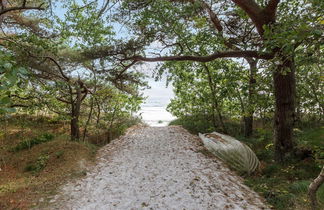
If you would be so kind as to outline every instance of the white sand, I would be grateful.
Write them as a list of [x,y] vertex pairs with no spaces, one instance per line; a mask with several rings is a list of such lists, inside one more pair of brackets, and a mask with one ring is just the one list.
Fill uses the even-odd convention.
[[204,149],[198,138],[190,134],[181,127],[171,127],[147,127],[137,129],[106,146],[99,152],[97,165],[94,166],[85,178],[68,184],[62,188],[62,192],[52,200],[52,206],[48,209],[83,209],[90,210],[101,209],[105,210],[114,209],[126,210],[131,209],[174,209],[179,210],[186,209],[201,210],[208,209],[212,210],[219,209],[266,209],[259,196],[242,183],[242,179],[229,170],[223,163],[213,157],[198,152]]

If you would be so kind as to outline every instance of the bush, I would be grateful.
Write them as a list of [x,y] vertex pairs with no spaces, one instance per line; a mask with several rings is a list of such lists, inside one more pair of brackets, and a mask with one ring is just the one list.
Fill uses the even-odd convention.
[[180,125],[190,132],[194,134],[203,133],[208,133],[214,131],[215,131],[211,121],[207,119],[209,118],[208,117],[199,115],[194,115],[196,116],[185,116],[177,119],[170,122],[169,125]]
[[52,134],[45,133],[37,137],[19,142],[15,147],[11,149],[11,151],[16,152],[27,149],[29,149],[34,146],[40,144],[50,141],[54,139],[54,135]]
[[47,164],[49,157],[49,155],[45,154],[43,154],[38,157],[36,162],[35,163],[31,163],[26,166],[24,170],[24,171],[29,172],[35,172],[35,173],[39,172],[45,168]]

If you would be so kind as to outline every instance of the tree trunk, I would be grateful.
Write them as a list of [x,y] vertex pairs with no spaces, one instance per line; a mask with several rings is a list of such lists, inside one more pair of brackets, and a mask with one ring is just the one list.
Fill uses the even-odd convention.
[[275,105],[274,128],[274,135],[275,157],[276,161],[284,161],[284,160],[294,148],[293,133],[293,129],[295,118],[295,99],[296,89],[295,72],[295,68],[293,58],[285,56],[282,56],[281,60],[282,64],[278,65],[276,69],[273,74],[274,83]]
[[80,138],[79,120],[81,105],[82,100],[81,91],[80,85],[78,83],[76,93],[77,94],[76,99],[76,100],[72,102],[72,107],[71,132],[71,140],[76,140],[77,142]]
[[212,120],[213,126],[215,130],[216,131],[218,127],[217,124],[217,120],[215,111],[216,109],[214,105],[214,103],[213,101],[212,108]]
[[71,129],[71,139],[72,141],[79,140],[80,136],[78,117],[77,116],[73,116],[70,123]]
[[219,120],[224,134],[228,134],[228,132],[226,126],[224,122],[223,117],[220,111],[219,112],[219,108],[215,109],[217,110],[218,118]]
[[249,137],[252,136],[253,132],[253,114],[245,117],[244,118],[244,135],[245,137]]
[[316,193],[319,188],[324,182],[324,165],[319,175],[309,186],[308,193],[310,201],[311,201],[312,209],[315,210],[318,208],[318,205]]
[[96,99],[96,103],[98,111],[96,117],[96,126],[98,127],[100,121],[101,111],[100,104]]
[[250,73],[249,78],[248,97],[248,104],[246,109],[246,113],[244,119],[244,135],[245,137],[249,137],[252,136],[253,132],[253,120],[255,97],[256,74],[257,72],[257,60],[250,59],[248,60],[249,66],[249,71]]
[[88,118],[85,125],[83,135],[82,141],[85,141],[85,138],[87,133],[87,129],[89,124],[92,117],[93,110],[94,106],[94,102],[93,97],[91,98],[90,111],[88,115]]

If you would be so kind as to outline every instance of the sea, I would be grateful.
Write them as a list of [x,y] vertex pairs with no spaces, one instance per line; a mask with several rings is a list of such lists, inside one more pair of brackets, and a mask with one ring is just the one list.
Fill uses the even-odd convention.
[[137,113],[148,126],[158,127],[166,126],[173,120],[177,118],[165,109],[170,102],[170,101],[174,96],[172,84],[166,85],[166,79],[164,78],[158,81],[156,81],[152,78],[147,79],[148,84],[151,88],[143,91],[145,97],[147,97],[146,101],[142,105],[140,111]]

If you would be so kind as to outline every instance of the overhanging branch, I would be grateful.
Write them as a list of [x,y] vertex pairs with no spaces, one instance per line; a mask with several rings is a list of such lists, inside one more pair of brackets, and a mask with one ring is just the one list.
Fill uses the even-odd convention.
[[0,16],[4,15],[6,13],[14,11],[29,10],[45,10],[45,8],[41,7],[44,5],[42,4],[41,4],[38,6],[37,7],[33,6],[26,6],[24,2],[22,6],[21,6],[12,7],[4,8],[0,10]]
[[205,62],[209,62],[219,58],[255,58],[268,60],[273,58],[274,56],[273,54],[265,53],[261,53],[257,51],[230,51],[226,52],[217,52],[207,56],[194,56],[190,55],[176,56],[171,56],[151,57],[151,58],[140,56],[138,56],[140,55],[129,57],[122,60],[128,60],[141,61],[149,62],[170,61],[190,61]]

